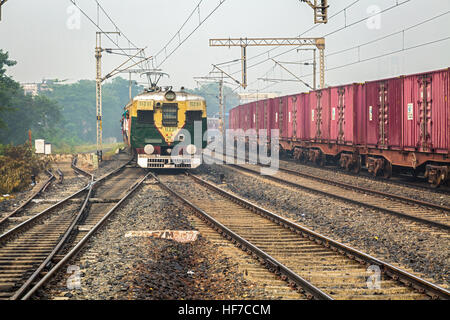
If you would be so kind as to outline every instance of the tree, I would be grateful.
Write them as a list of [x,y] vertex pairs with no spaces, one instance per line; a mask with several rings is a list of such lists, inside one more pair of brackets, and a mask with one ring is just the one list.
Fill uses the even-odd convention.
[[[12,98],[17,92],[21,90],[20,85],[11,78],[6,75],[6,67],[10,67],[15,65],[17,61],[9,60],[9,54],[0,49],[0,115],[1,115],[10,108],[8,106]],[[0,128],[5,127],[5,123],[2,116],[0,119]]]
[[0,143],[22,144],[28,140],[28,131],[30,129],[44,139],[48,139],[57,137],[58,127],[62,120],[61,110],[57,103],[45,97],[41,96],[33,97],[25,94],[19,83],[15,81],[10,77],[6,75],[6,66],[13,66],[17,63],[9,59],[8,54],[0,50],[0,112],[1,116],[0,123]]
[[[187,90],[190,92],[201,96],[205,98],[207,106],[207,113],[209,117],[218,117],[220,108],[219,101],[219,83],[209,83],[202,86],[193,90]],[[239,104],[239,96],[230,88],[224,85],[224,94],[225,112],[227,115],[228,111]]]

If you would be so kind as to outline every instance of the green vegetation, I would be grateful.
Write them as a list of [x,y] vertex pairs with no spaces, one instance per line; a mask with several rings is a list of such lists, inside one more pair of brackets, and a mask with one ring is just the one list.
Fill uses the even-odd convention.
[[[96,110],[95,81],[87,80],[81,80],[74,84],[54,84],[50,86],[53,91],[45,92],[46,96],[51,99],[58,102],[62,107],[62,115],[65,120],[64,129],[68,136],[72,137],[73,140],[67,144],[71,146],[86,143],[94,143],[96,140]],[[103,135],[105,142],[110,138],[122,141],[120,120],[123,113],[123,109],[129,101],[129,81],[119,77],[103,85],[102,89],[103,93]],[[134,85],[132,89],[133,96],[142,91],[142,88]]]
[[[7,67],[12,67],[17,63],[9,58],[8,53],[0,49],[0,144],[10,144],[15,145],[22,144],[28,141],[28,131],[32,130],[32,139],[44,139],[53,144],[54,152],[68,153],[83,152],[84,148],[96,150],[88,145],[96,143],[96,115],[95,80],[81,80],[73,84],[65,84],[55,81],[47,83],[51,91],[45,91],[37,96],[25,95],[19,83],[15,81],[6,74]],[[122,141],[120,120],[125,106],[129,101],[129,81],[119,77],[103,85],[103,138],[105,144]],[[206,99],[209,117],[216,117],[219,112],[219,102],[217,97],[219,90],[217,83],[211,83],[189,91],[202,96]],[[239,97],[228,87],[224,87],[226,111],[239,104]],[[133,84],[132,95],[134,96],[143,91],[142,87]],[[75,147],[83,144],[82,150]]]
[[[65,145],[61,146],[54,149],[54,153],[63,154],[68,154],[87,153],[91,153],[96,152],[97,145],[95,144],[85,144],[81,145],[77,145],[75,146]],[[124,143],[113,143],[109,144],[103,144],[103,150],[107,152],[114,152],[118,149],[124,147]]]
[[31,182],[31,175],[36,175],[47,167],[47,161],[40,159],[34,154],[32,148],[27,144],[16,146],[7,145],[2,147],[2,155],[0,155],[0,193],[3,194],[22,190],[29,186]]
[[[219,101],[218,97],[219,93],[219,87],[218,83],[209,83],[193,90],[186,90],[194,94],[198,94],[206,99],[207,107],[207,111],[208,117],[218,117],[219,113]],[[224,93],[225,113],[228,113],[230,109],[234,108],[235,106],[239,105],[239,96],[230,88],[224,85]]]
[[14,66],[16,62],[9,59],[8,53],[3,52],[0,48],[0,143],[7,144],[22,144],[28,140],[28,130],[32,130],[33,135],[50,139],[60,140],[63,136],[63,132],[60,124],[62,120],[61,109],[58,104],[44,96],[39,96],[33,97],[25,94],[19,83],[15,81],[10,77],[6,75],[6,67]]

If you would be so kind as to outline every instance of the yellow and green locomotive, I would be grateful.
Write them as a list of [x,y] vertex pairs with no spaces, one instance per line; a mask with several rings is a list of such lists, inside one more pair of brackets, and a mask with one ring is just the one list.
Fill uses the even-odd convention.
[[125,108],[122,120],[122,130],[125,143],[136,157],[138,166],[145,168],[157,168],[192,169],[201,165],[202,150],[206,147],[206,142],[203,138],[207,129],[207,120],[206,103],[203,97],[185,92],[183,88],[176,92],[170,88],[162,89],[157,87],[148,90],[136,96]]

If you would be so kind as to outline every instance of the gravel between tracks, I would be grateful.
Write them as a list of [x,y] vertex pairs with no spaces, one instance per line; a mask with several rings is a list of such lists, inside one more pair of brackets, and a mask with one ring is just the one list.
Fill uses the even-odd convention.
[[[54,169],[56,178],[43,194],[38,195],[38,199],[63,199],[68,195],[82,188],[88,183],[88,179],[80,174],[75,174],[69,164],[69,167],[62,170],[65,176],[62,184],[57,182],[58,177]],[[4,213],[6,214],[12,211],[29,197],[30,197],[33,191],[31,187],[30,189],[25,191],[14,194],[14,198],[0,202],[0,219]],[[117,168],[129,160],[129,154],[118,154],[113,156],[111,160],[102,162],[99,169],[94,172],[97,178]],[[39,178],[41,182],[48,179],[48,175],[41,174]],[[57,168],[60,166],[57,161],[52,167]],[[71,170],[70,174],[66,170]]]
[[183,244],[170,240],[146,238],[124,238],[125,233],[129,231],[150,230],[192,230],[193,228],[180,206],[175,204],[172,198],[158,186],[149,184],[142,187],[110,220],[89,242],[80,254],[70,264],[79,266],[81,274],[81,290],[69,290],[66,285],[68,277],[65,268],[37,294],[40,299],[66,298],[73,299],[246,299],[264,298],[264,290],[247,280],[230,258],[220,253],[214,245],[201,236],[196,242]]
[[412,228],[410,223],[402,223],[404,220],[369,209],[291,188],[285,188],[267,180],[261,180],[252,175],[247,175],[227,167],[216,165],[205,165],[196,171],[205,179],[219,184],[219,175],[224,174],[225,188],[276,213],[293,220],[315,231],[342,242],[362,251],[414,273],[444,287],[449,287],[450,279],[450,272],[448,268],[450,264],[450,239],[423,232],[418,228]]

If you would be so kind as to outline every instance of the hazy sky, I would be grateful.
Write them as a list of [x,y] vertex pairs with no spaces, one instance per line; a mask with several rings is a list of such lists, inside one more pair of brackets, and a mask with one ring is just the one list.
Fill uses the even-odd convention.
[[[3,7],[0,25],[0,48],[9,52],[11,57],[19,63],[8,72],[19,82],[31,82],[54,78],[75,80],[95,78],[95,27],[82,15],[79,29],[69,0],[9,0]],[[192,87],[197,86],[192,77],[205,75],[211,70],[211,65],[240,58],[240,48],[223,48],[209,47],[208,38],[231,37],[296,37],[313,26],[313,13],[311,8],[297,0],[226,0],[222,5],[162,67],[172,77],[162,84]],[[122,31],[138,46],[147,47],[147,53],[151,55],[159,51],[178,29],[196,5],[199,0],[101,0],[100,2]],[[394,32],[400,31],[450,10],[450,0],[411,0],[370,20],[361,22],[326,37],[326,53],[331,53],[363,44]],[[332,85],[369,80],[398,75],[450,67],[450,39],[441,42],[327,72],[326,83]],[[450,36],[450,13],[420,26],[406,31],[394,36],[326,59],[326,68],[332,68],[402,49],[445,38]],[[319,37],[365,18],[378,9],[383,10],[406,0],[360,0],[345,12],[333,17],[327,25],[320,25],[302,36],[307,37]],[[256,80],[264,76],[272,78],[293,78],[274,65],[272,61],[266,61],[255,67],[249,69],[249,91],[262,90],[269,92],[291,93],[307,90],[300,83],[286,82],[267,87],[270,83]],[[104,54],[103,73],[107,73],[123,61],[123,57]],[[94,0],[76,0],[77,4],[96,21],[96,6]],[[278,61],[291,62],[310,57],[310,52],[293,52],[277,57]],[[331,17],[356,0],[329,0]],[[218,4],[220,0],[204,0],[200,9],[201,20]],[[298,75],[311,74],[312,67],[288,64],[288,68]],[[181,40],[194,29],[199,20],[197,12],[181,33]],[[240,79],[240,63],[224,68]],[[269,49],[249,47],[247,56],[252,57]],[[114,29],[102,14],[100,24],[106,32]],[[268,54],[249,60],[249,65],[266,60]],[[291,48],[281,47],[270,52],[271,57]],[[121,45],[128,47],[127,42],[121,37]],[[114,46],[105,39],[104,47]],[[311,83],[311,77],[304,77],[305,81]]]

